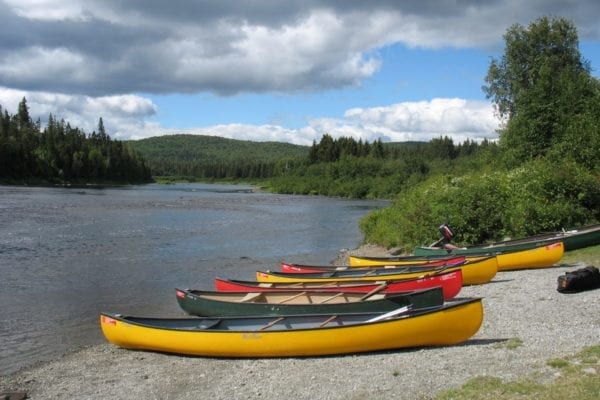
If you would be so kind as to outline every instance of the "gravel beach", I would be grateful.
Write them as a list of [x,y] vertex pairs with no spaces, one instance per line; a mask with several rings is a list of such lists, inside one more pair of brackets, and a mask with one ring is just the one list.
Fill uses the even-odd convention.
[[[561,294],[556,289],[558,275],[583,266],[574,263],[545,269],[499,272],[491,283],[463,288],[459,297],[484,297],[484,321],[478,333],[464,344],[447,347],[410,349],[355,355],[311,358],[261,359],[216,359],[180,356],[127,350],[105,343],[65,355],[59,359],[32,367],[7,376],[0,376],[0,392],[25,391],[30,399],[276,399],[427,399],[441,390],[460,386],[471,378],[478,376],[493,376],[512,381],[532,373],[540,379],[553,378],[557,372],[546,365],[546,360],[573,354],[587,346],[600,344],[600,289],[576,294]],[[344,264],[349,253],[377,255],[387,254],[384,249],[366,246],[341,254],[335,264]]]

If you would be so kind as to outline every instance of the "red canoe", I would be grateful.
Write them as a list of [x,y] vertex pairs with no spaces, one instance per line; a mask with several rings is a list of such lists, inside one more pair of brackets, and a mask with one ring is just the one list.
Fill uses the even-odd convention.
[[[280,267],[282,272],[291,273],[313,273],[333,271],[346,270],[352,269],[354,272],[363,269],[368,270],[369,266],[365,266],[360,268],[346,265],[337,266],[333,265],[309,265],[281,262]],[[416,266],[426,268],[432,268],[442,266],[455,266],[465,263],[467,257],[463,256],[453,257],[441,258],[438,260],[428,260],[422,263],[416,263],[397,265],[384,266],[380,265],[374,265],[370,267],[383,268],[400,268],[410,266]]]
[[368,293],[375,290],[382,293],[394,293],[412,291],[426,289],[434,287],[442,287],[444,300],[448,300],[454,298],[460,291],[462,287],[462,271],[458,268],[457,270],[424,277],[390,281],[385,282],[373,281],[330,282],[326,283],[262,283],[254,281],[249,281],[233,280],[218,278],[215,279],[215,287],[217,291],[236,292],[251,292],[274,291],[308,291],[312,290],[319,291]]

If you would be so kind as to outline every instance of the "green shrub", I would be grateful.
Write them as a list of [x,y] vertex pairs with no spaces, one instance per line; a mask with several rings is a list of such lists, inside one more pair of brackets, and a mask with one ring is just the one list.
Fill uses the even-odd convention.
[[449,223],[457,233],[455,243],[466,245],[500,240],[506,237],[518,237],[591,223],[600,220],[600,179],[577,164],[567,161],[559,163],[543,160],[535,160],[509,171],[473,172],[459,177],[437,176],[402,192],[389,208],[373,212],[361,220],[360,226],[368,243],[375,243],[389,247],[398,246],[410,251],[414,246],[426,244],[438,239],[439,234],[436,228],[442,223]]

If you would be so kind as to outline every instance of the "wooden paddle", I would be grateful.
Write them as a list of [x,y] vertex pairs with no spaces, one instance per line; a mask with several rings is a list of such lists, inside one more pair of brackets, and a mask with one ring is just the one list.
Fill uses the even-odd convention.
[[404,306],[381,315],[370,319],[365,322],[375,322],[390,318],[397,315],[407,312],[410,308],[410,306]]
[[383,283],[378,286],[367,293],[359,299],[360,301],[364,300],[377,293],[384,289],[388,286],[388,281],[384,281]]

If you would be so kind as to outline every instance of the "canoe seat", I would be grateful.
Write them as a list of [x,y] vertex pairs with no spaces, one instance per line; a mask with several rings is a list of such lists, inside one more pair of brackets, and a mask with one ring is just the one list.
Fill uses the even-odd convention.
[[381,300],[386,298],[386,294],[381,294],[375,294],[370,296],[366,299],[367,301],[376,300]]
[[250,302],[258,298],[263,295],[262,294],[261,292],[249,292],[251,293],[247,293],[244,297],[239,300],[239,302]]

